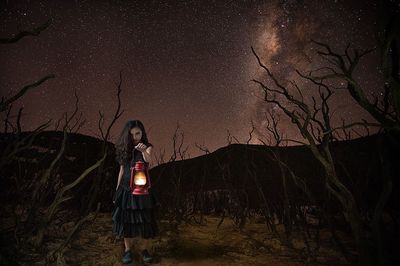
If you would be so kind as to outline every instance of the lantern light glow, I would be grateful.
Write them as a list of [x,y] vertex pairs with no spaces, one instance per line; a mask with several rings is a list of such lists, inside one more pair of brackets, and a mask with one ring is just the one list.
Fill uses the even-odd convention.
[[142,171],[137,171],[139,172],[135,172],[134,180],[134,184],[137,185],[142,185],[142,186],[146,184],[146,176],[144,172]]

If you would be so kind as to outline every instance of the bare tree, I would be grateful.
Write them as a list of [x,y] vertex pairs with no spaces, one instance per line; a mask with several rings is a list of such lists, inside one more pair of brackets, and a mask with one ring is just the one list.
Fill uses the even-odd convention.
[[[187,207],[185,203],[185,197],[182,186],[183,178],[186,175],[183,171],[182,164],[178,164],[174,163],[172,166],[172,175],[170,180],[173,186],[173,192],[172,196],[173,208],[174,215],[169,218],[174,220],[176,226],[182,222],[185,218],[187,214]],[[178,121],[176,128],[172,137],[172,143],[173,149],[172,154],[168,162],[175,162],[178,157],[183,161],[186,157],[186,153],[189,146],[187,146],[183,151],[182,148],[184,141],[184,132],[179,130],[180,126]],[[181,137],[178,140],[178,131]]]
[[39,36],[42,31],[43,31],[50,26],[51,22],[51,19],[49,19],[49,20],[32,30],[28,30],[20,32],[11,38],[0,38],[0,44],[12,44],[17,42],[23,38],[27,36]]
[[[316,99],[312,95],[312,108],[305,103],[301,90],[295,82],[289,82],[300,95],[300,99],[296,99],[289,91],[288,87],[282,84],[267,67],[263,64],[253,48],[251,49],[257,60],[260,66],[264,69],[267,76],[273,83],[269,85],[257,80],[253,80],[265,91],[265,102],[276,104],[291,120],[297,127],[300,133],[307,141],[307,145],[315,157],[322,165],[325,173],[325,183],[326,187],[335,197],[340,202],[343,209],[343,214],[351,227],[360,256],[360,262],[367,265],[371,255],[371,250],[367,247],[370,240],[366,236],[361,215],[356,201],[352,192],[341,180],[337,174],[331,153],[329,143],[334,139],[332,135],[335,130],[331,125],[330,112],[328,100],[334,92],[324,82],[326,78],[315,79],[302,74],[297,69],[296,71],[300,76],[309,80],[317,86],[321,102],[318,106]],[[296,107],[292,109],[276,99],[277,95],[281,96],[292,105]],[[322,118],[318,118],[317,114],[321,114]]]
[[[75,110],[71,116],[65,113],[65,123],[63,127],[63,138],[60,149],[56,155],[52,160],[50,165],[41,175],[37,174],[38,179],[34,178],[26,185],[17,186],[19,190],[33,188],[32,194],[28,195],[29,201],[27,220],[17,214],[14,235],[17,247],[23,247],[24,243],[19,240],[26,239],[35,247],[39,247],[43,241],[44,234],[47,230],[47,226],[51,223],[55,215],[60,209],[61,204],[73,197],[67,194],[104,161],[107,154],[105,151],[102,158],[87,169],[76,179],[71,183],[62,187],[57,191],[56,196],[50,206],[44,208],[44,212],[38,210],[45,197],[48,196],[50,191],[49,186],[59,177],[55,175],[57,165],[64,154],[67,142],[67,132],[78,131],[85,122],[81,120],[82,114],[77,119],[76,116],[78,109],[78,98],[75,90],[76,103]],[[28,90],[38,87],[47,80],[56,77],[52,74],[44,77],[34,83],[25,86],[17,93],[7,99],[3,96],[1,97],[0,108],[0,112],[6,112],[4,120],[4,133],[5,133],[3,142],[7,144],[1,154],[0,169],[1,170],[16,158],[20,152],[30,149],[35,139],[44,129],[48,127],[51,120],[44,124],[39,126],[32,132],[22,132],[20,124],[20,120],[22,113],[22,108],[19,109],[15,127],[10,120],[10,116],[12,108],[12,104],[25,95]],[[46,23],[30,31],[24,31],[17,34],[11,38],[0,38],[0,44],[9,44],[14,43],[27,36],[37,36],[50,25],[50,19]],[[72,236],[82,224],[93,216],[87,216],[80,220],[70,233],[68,238],[57,250],[57,256],[62,256],[62,252]],[[26,194],[26,190],[17,192],[22,195]],[[56,130],[63,118],[56,123]],[[13,131],[12,134],[7,134],[10,127]],[[21,209],[26,202],[16,207]],[[23,209],[22,213],[27,213]],[[20,234],[24,234],[22,239]],[[21,226],[24,230],[20,231]],[[74,117],[76,120],[72,123]],[[99,204],[97,210],[99,210]]]
[[208,148],[197,143],[195,143],[195,146],[201,151],[205,152],[205,154],[209,154],[210,152]]
[[189,146],[185,146],[187,147],[183,150],[182,151],[182,147],[184,140],[184,132],[182,131],[180,131],[181,139],[178,147],[176,147],[177,143],[177,138],[178,138],[177,134],[180,128],[179,122],[178,121],[173,137],[173,153],[169,161],[175,161],[177,158],[177,154],[179,154],[180,159],[183,160],[186,158],[186,153],[188,149]]
[[[93,169],[88,170],[72,183],[61,188],[58,192],[54,200],[48,209],[45,216],[38,215],[39,208],[42,204],[44,199],[51,193],[49,188],[56,178],[55,175],[55,167],[64,156],[68,137],[68,129],[73,130],[74,126],[69,126],[71,122],[78,112],[78,104],[79,100],[75,89],[74,94],[76,99],[75,104],[75,108],[71,115],[69,116],[67,111],[63,116],[65,120],[65,123],[63,127],[63,137],[60,148],[50,165],[42,174],[36,182],[32,193],[27,224],[37,224],[35,220],[39,220],[39,226],[36,227],[36,233],[32,236],[31,241],[35,247],[39,247],[42,243],[44,234],[47,226],[51,221],[54,215],[58,210],[61,204],[62,203],[72,198],[72,196],[63,197],[64,193],[68,191],[77,185],[94,169],[98,167],[98,162],[95,165]],[[104,159],[99,161],[101,163]]]
[[[60,148],[57,155],[52,161],[50,165],[44,172],[39,179],[35,184],[35,187],[32,194],[32,203],[40,205],[45,197],[49,194],[49,190],[50,180],[53,180],[54,169],[56,165],[62,158],[64,154],[67,142],[68,136],[68,129],[73,129],[69,125],[74,117],[75,117],[78,111],[78,105],[79,99],[77,95],[75,89],[74,93],[76,101],[75,102],[75,108],[73,112],[69,118],[66,111],[63,116],[65,120],[65,123],[63,127],[63,137]],[[31,208],[32,211],[36,210],[36,208]],[[37,216],[34,213],[33,216]]]
[[240,142],[235,136],[231,135],[230,131],[228,129],[227,132],[227,141],[229,146],[232,142],[232,138],[233,139],[237,142],[235,143],[240,143]]
[[[375,126],[379,127],[379,131],[383,130],[385,134],[385,138],[381,136],[379,139],[379,152],[383,168],[382,175],[382,188],[375,206],[374,213],[371,225],[375,241],[376,253],[376,259],[381,266],[384,260],[383,255],[383,243],[381,235],[380,221],[383,213],[383,209],[392,191],[392,171],[391,154],[397,153],[400,149],[400,75],[399,68],[400,62],[398,46],[399,31],[397,26],[400,21],[399,16],[393,16],[389,21],[385,29],[383,37],[378,44],[380,54],[383,79],[383,88],[384,92],[381,99],[376,95],[373,101],[369,100],[366,94],[366,89],[352,76],[362,57],[377,49],[375,48],[362,50],[355,48],[352,52],[349,50],[350,44],[348,44],[343,55],[336,52],[327,44],[311,40],[316,44],[323,48],[317,52],[322,58],[327,60],[331,65],[323,69],[329,73],[318,74],[313,74],[312,71],[306,75],[296,71],[300,76],[309,80],[314,84],[319,85],[325,80],[339,78],[347,83],[346,89],[354,100],[375,119],[379,123],[370,123],[366,121],[352,123],[348,125],[344,125],[339,128],[346,128],[356,125],[369,126]],[[327,136],[338,128],[327,128],[324,132]],[[353,230],[359,230],[354,227]]]
[[[18,93],[6,100],[4,96],[3,95],[0,104],[0,112],[2,112],[8,109],[10,105],[18,99],[22,97],[27,91],[31,89],[39,86],[48,79],[55,78],[55,74],[51,74],[44,77],[32,84],[27,85],[22,88]],[[46,22],[40,26],[30,31],[24,31],[20,32],[13,37],[11,38],[0,38],[0,44],[12,44],[17,42],[23,38],[23,37],[30,36],[37,36],[48,27],[51,23],[51,19]]]
[[[265,115],[267,122],[266,129],[272,136],[270,139],[270,146],[260,139],[257,140],[261,141],[265,147],[267,147],[271,154],[270,159],[277,162],[280,170],[282,180],[283,196],[284,194],[283,201],[284,201],[283,208],[283,218],[286,236],[285,242],[288,246],[292,246],[291,240],[292,226],[292,210],[290,207],[288,192],[286,171],[281,162],[285,161],[283,160],[280,149],[278,148],[282,142],[282,135],[279,131],[278,126],[280,120],[276,117],[276,113],[269,109]],[[270,148],[271,143],[277,149]],[[263,203],[267,205],[267,202]],[[274,232],[277,234],[279,232]]]
[[[12,108],[12,104],[24,95],[29,90],[38,87],[48,79],[55,78],[55,74],[50,74],[31,84],[24,86],[19,92],[7,99],[3,96],[1,97],[0,106],[0,115],[6,112],[4,120],[4,133],[7,134],[9,125],[13,129],[13,133],[16,137],[6,141],[7,145],[1,155],[0,166],[0,170],[13,159],[15,155],[31,146],[37,135],[48,127],[51,120],[39,126],[30,133],[32,134],[27,134],[25,137],[21,138],[21,129],[20,120],[23,108],[19,109],[16,122],[16,128],[9,120]],[[50,25],[51,20],[48,21],[31,31],[24,31],[20,32],[11,38],[0,38],[0,44],[9,44],[17,42],[24,37],[30,35],[37,36]]]
[[[105,134],[103,130],[104,122],[104,114],[100,110],[99,113],[100,117],[98,122],[98,126],[103,142],[102,153],[108,153],[108,149],[110,134],[112,128],[115,123],[120,117],[123,114],[124,110],[121,111],[121,100],[120,96],[121,92],[122,77],[122,73],[120,70],[119,76],[119,80],[118,84],[115,84],[117,88],[117,107],[115,111],[114,115],[110,123],[107,127]],[[86,200],[87,204],[83,205],[82,211],[88,214],[95,204],[101,194],[105,189],[106,180],[104,172],[104,164],[101,164],[97,171],[96,178],[92,179],[92,184],[90,190],[88,194],[90,199]]]

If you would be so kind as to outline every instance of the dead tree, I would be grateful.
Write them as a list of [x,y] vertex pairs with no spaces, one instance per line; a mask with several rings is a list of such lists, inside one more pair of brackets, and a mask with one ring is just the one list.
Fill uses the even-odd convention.
[[[51,121],[51,119],[47,122],[41,125],[31,132],[25,132],[23,138],[20,122],[23,108],[20,108],[17,115],[16,128],[10,121],[10,115],[13,103],[24,96],[28,90],[39,87],[43,83],[49,79],[55,78],[55,74],[50,74],[31,84],[25,86],[14,95],[8,98],[1,96],[0,109],[1,114],[6,110],[5,118],[3,119],[4,123],[4,137],[7,138],[2,141],[7,144],[6,145],[1,154],[0,167],[0,171],[4,169],[4,167],[13,161],[17,157],[20,152],[30,149],[37,136],[46,129]],[[42,25],[31,31],[24,31],[17,34],[11,38],[0,38],[0,44],[11,44],[17,42],[24,37],[30,35],[37,36],[50,25],[50,20]],[[8,134],[8,129],[9,125],[12,129],[12,133]],[[18,227],[17,223],[16,230]]]
[[[0,172],[7,165],[13,161],[17,156],[21,152],[29,149],[36,138],[39,134],[49,127],[51,120],[50,120],[34,129],[32,132],[28,133],[24,136],[21,135],[21,128],[19,127],[18,131],[9,135],[4,135],[5,140],[3,140],[6,145],[1,154],[0,161]],[[19,118],[18,120],[18,126],[19,124]],[[20,117],[21,112],[19,112]]]
[[[267,125],[265,129],[272,135],[273,141],[270,140],[268,145],[263,140],[259,139],[271,153],[270,159],[276,162],[279,166],[284,181],[286,184],[286,172],[296,186],[306,195],[310,205],[318,207],[317,211],[318,221],[318,228],[316,228],[313,238],[308,225],[306,217],[301,213],[294,202],[291,202],[288,194],[284,192],[287,200],[285,203],[285,212],[290,215],[285,215],[284,220],[285,229],[287,240],[287,244],[291,247],[290,238],[292,230],[292,223],[296,221],[295,217],[301,217],[301,224],[299,228],[300,229],[308,252],[302,255],[308,258],[315,256],[320,247],[319,228],[321,224],[321,220],[327,221],[332,234],[333,241],[336,243],[339,249],[349,263],[352,260],[350,252],[345,246],[338,236],[333,221],[332,223],[333,216],[323,206],[319,206],[314,193],[309,188],[305,178],[297,175],[290,167],[285,159],[281,155],[278,148],[280,143],[290,141],[300,143],[300,142],[296,140],[283,137],[278,128],[278,122],[280,121],[275,118],[276,113],[269,110],[268,113],[272,121],[272,124],[266,113]],[[345,136],[348,136],[345,128],[342,129]],[[274,141],[276,145],[270,145]],[[278,149],[274,149],[270,146],[274,146]],[[312,240],[314,243],[314,247],[312,247]],[[305,143],[301,143],[303,145],[308,145]],[[307,232],[306,235],[303,231]]]
[[[31,198],[33,203],[40,205],[45,197],[47,196],[50,191],[49,189],[53,175],[55,167],[60,161],[63,157],[67,143],[68,135],[68,129],[74,129],[70,125],[71,121],[76,115],[78,111],[78,105],[79,99],[77,95],[75,89],[74,94],[76,100],[75,103],[75,108],[70,117],[68,117],[68,112],[64,113],[63,118],[64,116],[65,122],[62,132],[63,132],[63,137],[60,149],[48,168],[46,168],[44,172],[41,176],[37,182],[35,182],[35,186]],[[35,209],[34,207],[30,209]],[[36,216],[35,214],[32,216]]]
[[[282,158],[282,154],[280,152],[279,147],[281,147],[282,139],[283,134],[279,132],[278,125],[280,120],[276,117],[276,113],[275,113],[270,110],[264,115],[267,121],[266,129],[273,137],[269,138],[270,144],[266,144],[262,139],[257,139],[260,141],[267,147],[271,154],[270,158],[278,164],[280,171],[282,180],[283,196],[283,220],[285,231],[285,235],[286,237],[284,243],[290,247],[292,246],[291,238],[293,217],[294,215],[293,210],[290,206],[290,202],[288,192],[286,170],[283,166],[281,162],[286,161]],[[278,233],[275,229],[275,233],[278,234]],[[269,147],[271,146],[276,148]]]
[[[37,225],[36,221],[39,216],[39,221],[40,226],[34,228],[35,235],[31,238],[33,239],[32,243],[37,247],[41,245],[43,239],[43,235],[45,231],[45,227],[49,224],[54,214],[58,209],[59,205],[63,202],[73,197],[62,198],[62,201],[57,201],[57,196],[49,208],[52,212],[46,214],[46,217],[40,217],[41,215],[38,214],[39,208],[43,203],[44,199],[49,195],[50,191],[50,187],[56,178],[55,177],[55,166],[60,162],[64,155],[68,137],[68,128],[71,129],[70,124],[72,120],[76,115],[78,111],[78,105],[79,99],[77,95],[75,89],[74,93],[76,100],[75,104],[75,108],[70,117],[68,113],[64,113],[65,123],[63,127],[63,138],[61,142],[61,146],[56,155],[53,159],[49,167],[45,169],[45,170],[35,183],[31,196],[29,212],[27,224]],[[68,188],[66,191],[70,189]],[[56,192],[59,193],[60,191]]]
[[[11,104],[23,96],[27,91],[31,89],[39,86],[48,79],[55,78],[55,74],[51,74],[42,78],[36,82],[35,83],[24,86],[18,93],[11,97],[7,99],[6,100],[4,96],[3,95],[0,104],[0,112],[3,112],[8,109]],[[9,38],[0,38],[0,44],[12,44],[17,42],[24,37],[29,36],[37,36],[49,26],[52,20],[48,20],[48,21],[36,28],[32,30],[28,31],[24,31],[20,32],[13,37]]]
[[227,141],[228,145],[232,144],[232,139],[233,139],[237,142],[235,143],[240,143],[240,142],[235,136],[231,135],[231,134],[229,130],[227,130]]
[[[0,167],[0,171],[6,165],[20,152],[30,147],[37,135],[48,127],[51,120],[37,127],[34,131],[22,138],[20,137],[21,131],[20,120],[23,108],[20,108],[18,112],[16,124],[16,129],[9,119],[12,108],[12,104],[19,99],[31,89],[38,87],[48,79],[55,78],[55,74],[50,74],[31,84],[24,86],[19,92],[7,99],[3,96],[1,96],[0,107],[0,115],[6,112],[4,120],[3,118],[4,126],[4,133],[7,134],[9,125],[13,130],[11,139],[6,140],[7,145],[1,154]],[[49,26],[52,20],[48,20],[47,22],[32,30],[23,31],[10,38],[0,38],[0,44],[12,44],[17,42],[25,36],[37,36]]]
[[[67,139],[67,131],[78,130],[84,123],[79,117],[74,125],[70,122],[77,112],[77,103],[75,111],[70,118],[65,112],[65,124],[63,128],[63,139],[59,151],[49,167],[40,175],[38,180],[31,180],[34,185],[30,201],[30,213],[27,220],[17,217],[14,235],[17,247],[24,243],[19,242],[19,227],[28,227],[22,233],[33,245],[38,248],[43,241],[43,237],[46,231],[47,225],[51,223],[55,214],[59,211],[62,203],[72,198],[68,193],[76,186],[92,171],[98,167],[106,157],[106,152],[103,157],[93,165],[87,169],[75,180],[71,183],[60,188],[57,192],[55,199],[43,213],[38,210],[45,197],[49,194],[51,181],[56,169],[55,165],[61,160],[65,150]],[[51,120],[44,124],[39,126],[32,132],[25,132],[23,138],[20,123],[22,108],[18,111],[16,127],[10,121],[10,115],[13,103],[25,95],[28,90],[38,87],[47,80],[56,76],[52,74],[43,78],[32,84],[26,85],[17,93],[13,96],[7,99],[3,96],[1,97],[0,108],[0,112],[6,111],[6,116],[4,120],[4,132],[7,139],[3,140],[8,144],[2,152],[0,164],[0,170],[18,156],[19,152],[30,149],[35,139],[44,129],[48,127]],[[11,38],[0,38],[0,44],[6,44],[14,43],[26,36],[37,36],[50,25],[50,20],[44,24],[31,31],[23,31]],[[88,218],[79,221],[65,242],[60,247],[57,254],[60,254],[79,226],[83,224]],[[7,135],[9,127],[13,130],[12,134]],[[28,186],[29,189],[33,186]]]
[[[253,154],[248,152],[249,148],[248,146],[253,137],[252,134],[254,132],[255,128],[253,121],[251,121],[251,128],[249,132],[249,139],[246,141],[244,157],[246,177],[251,177],[254,183],[257,190],[258,195],[262,202],[262,209],[268,225],[269,225],[271,231],[275,233],[276,230],[273,217],[273,213],[265,196],[262,187],[261,183],[259,181],[255,171],[255,166],[252,158],[248,157]],[[248,206],[243,208],[242,218],[240,216],[240,221],[239,228],[241,229],[244,227],[249,210]],[[249,167],[253,165],[253,168]]]
[[[393,171],[394,164],[391,157],[400,151],[400,76],[399,68],[400,62],[398,46],[399,30],[397,26],[400,21],[399,16],[393,16],[390,20],[385,29],[383,37],[378,44],[380,54],[383,79],[383,88],[384,92],[380,100],[376,95],[372,103],[366,96],[366,90],[353,76],[353,74],[363,56],[367,55],[378,47],[362,50],[355,48],[352,52],[349,50],[350,44],[347,45],[343,55],[333,51],[329,45],[324,43],[311,40],[316,44],[320,46],[324,50],[318,50],[318,54],[323,58],[330,62],[331,66],[323,68],[328,73],[318,74],[313,74],[312,71],[306,75],[297,72],[300,76],[309,80],[313,83],[319,85],[322,81],[330,79],[341,79],[347,84],[346,89],[354,100],[375,119],[379,123],[356,122],[339,128],[344,128],[351,127],[355,125],[372,126],[378,126],[385,134],[379,138],[379,152],[383,169],[382,174],[382,188],[374,209],[371,227],[373,228],[374,247],[376,251],[368,254],[375,254],[375,263],[382,265],[384,260],[383,256],[383,244],[380,223],[385,205],[389,198],[392,191],[392,179],[395,178]],[[323,133],[329,135],[338,128],[327,128]],[[359,229],[353,228],[354,232]],[[359,219],[354,216],[353,219]]]
[[[72,198],[72,196],[65,196],[65,194],[77,185],[94,170],[102,164],[106,157],[107,153],[104,153],[103,157],[95,162],[93,165],[88,168],[75,180],[71,183],[62,187],[57,193],[54,200],[51,205],[47,208],[45,216],[40,219],[40,223],[36,229],[36,233],[30,240],[35,247],[39,247],[41,245],[46,228],[53,218],[55,214],[59,209],[61,204],[66,201]],[[75,228],[74,231],[78,229]],[[86,220],[86,218],[83,219]],[[65,246],[65,244],[62,245]]]
[[[170,217],[173,221],[175,226],[181,223],[185,218],[187,214],[187,210],[185,204],[185,197],[184,197],[182,184],[185,173],[183,173],[182,164],[180,164],[180,167],[177,167],[177,164],[172,164],[172,175],[170,179],[173,186],[173,193],[172,197],[173,207],[172,211],[175,213]],[[186,158],[186,153],[189,146],[187,146],[182,151],[182,147],[184,142],[184,132],[180,130],[180,140],[178,144],[178,132],[180,128],[179,121],[172,137],[172,143],[173,149],[172,154],[170,157],[169,162],[175,162],[179,156],[180,159],[183,160]]]
[[42,31],[43,31],[50,26],[51,22],[51,19],[48,20],[48,21],[32,30],[28,30],[20,32],[12,37],[10,38],[0,38],[0,44],[10,44],[18,42],[21,39],[27,36],[39,36]]
[[[330,120],[330,115],[328,101],[333,92],[324,82],[324,78],[319,81],[310,79],[317,87],[319,96],[321,100],[320,107],[317,106],[316,99],[312,95],[312,107],[306,104],[303,96],[301,90],[295,82],[290,83],[297,91],[300,95],[300,99],[296,99],[289,91],[288,87],[282,84],[267,67],[263,64],[253,48],[251,49],[257,60],[259,65],[264,70],[268,77],[272,82],[271,86],[254,79],[253,81],[258,84],[264,90],[265,94],[264,100],[268,103],[274,103],[286,114],[297,127],[300,133],[307,141],[307,145],[315,157],[322,165],[325,173],[325,186],[341,204],[343,213],[352,230],[360,257],[360,262],[365,265],[369,265],[371,251],[368,246],[369,240],[366,234],[358,205],[352,192],[341,180],[337,174],[329,145],[333,138],[332,137],[333,132]],[[295,106],[293,110],[286,106],[276,99],[276,95],[283,96],[286,101]],[[322,119],[316,117],[321,112]],[[305,76],[300,74],[303,78]]]
[[[89,197],[85,202],[88,204],[83,205],[81,211],[84,213],[88,214],[96,204],[96,202],[99,198],[103,191],[104,191],[107,180],[104,173],[104,164],[101,164],[99,168],[97,169],[96,178],[92,179],[92,182],[88,193]],[[119,76],[119,82],[120,83],[116,84],[117,88],[117,107],[113,117],[104,134],[103,130],[104,122],[104,114],[100,110],[99,113],[100,117],[98,123],[98,127],[101,134],[101,137],[103,141],[103,144],[101,153],[108,153],[108,149],[111,129],[115,123],[123,113],[124,110],[121,111],[121,99],[120,99],[122,79],[122,74],[120,71]]]
[[[234,187],[231,174],[229,160],[230,153],[226,153],[227,159],[228,162],[224,162],[219,158],[217,156],[213,156],[221,173],[221,177],[225,187],[222,191],[216,193],[220,193],[219,199],[222,204],[220,212],[222,212],[222,216],[217,226],[218,229],[223,222],[226,216],[232,218],[234,223],[239,229],[243,229],[245,225],[248,213],[249,213],[249,204],[247,192],[241,188],[239,189]],[[236,137],[230,134],[229,130],[227,130],[227,141],[228,145],[232,144],[232,139],[234,139],[239,145],[240,141]],[[225,193],[224,196],[220,194]],[[203,150],[208,150],[207,148]]]

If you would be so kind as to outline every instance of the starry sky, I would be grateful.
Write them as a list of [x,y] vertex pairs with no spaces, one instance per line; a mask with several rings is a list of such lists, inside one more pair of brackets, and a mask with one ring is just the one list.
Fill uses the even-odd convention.
[[[203,153],[193,144],[197,143],[212,151],[227,145],[227,131],[242,143],[247,143],[252,122],[256,128],[250,143],[259,144],[258,138],[267,139],[265,112],[274,108],[281,121],[279,127],[286,137],[301,140],[298,131],[276,106],[264,103],[262,90],[251,79],[265,80],[265,75],[251,51],[252,46],[266,65],[286,84],[291,79],[301,84],[303,95],[310,97],[316,90],[311,88],[295,73],[295,69],[304,71],[327,65],[316,53],[316,46],[310,39],[329,43],[333,49],[342,52],[347,44],[364,49],[373,47],[390,12],[398,13],[399,5],[397,1],[352,1],[336,0],[314,1],[241,0],[197,1],[79,1],[50,0],[46,1],[0,1],[0,38],[9,38],[20,31],[33,29],[51,19],[51,25],[37,37],[28,36],[13,44],[2,45],[0,51],[0,88],[2,96],[11,97],[24,86],[35,82],[48,74],[56,75],[31,91],[14,104],[12,115],[16,115],[19,107],[25,107],[21,122],[22,130],[30,130],[52,118],[52,128],[65,111],[72,112],[75,104],[74,89],[79,96],[79,108],[86,122],[78,133],[94,136],[100,136],[98,128],[99,111],[105,112],[105,124],[110,122],[117,106],[116,91],[120,72],[122,73],[121,96],[123,114],[113,127],[111,142],[115,140],[127,120],[139,119],[143,122],[155,150],[166,150],[166,158],[172,151],[172,137],[178,122],[184,134],[184,147],[189,146],[187,156],[194,157]],[[364,87],[368,96],[378,96],[382,93],[378,55],[376,51],[363,59],[354,75]],[[332,121],[336,123],[342,118],[347,122],[358,121],[362,118],[373,121],[350,97],[344,90],[337,90],[331,100],[331,109],[335,112]]]

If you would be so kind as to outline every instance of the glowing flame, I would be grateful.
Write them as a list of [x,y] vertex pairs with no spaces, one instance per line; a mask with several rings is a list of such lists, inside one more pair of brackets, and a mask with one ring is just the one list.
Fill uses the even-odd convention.
[[139,171],[135,173],[134,180],[134,184],[137,185],[145,185],[146,183],[147,182],[145,173],[143,171]]

